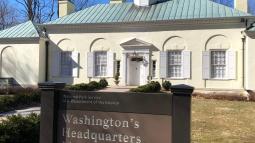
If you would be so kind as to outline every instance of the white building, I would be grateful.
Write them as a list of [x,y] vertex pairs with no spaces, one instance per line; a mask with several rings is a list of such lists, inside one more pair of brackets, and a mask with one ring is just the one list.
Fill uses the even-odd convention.
[[[253,56],[255,44],[255,29],[254,27],[255,17],[247,13],[247,4],[242,0],[236,0],[236,10],[207,0],[135,0],[134,4],[130,3],[123,3],[99,4],[71,14],[74,8],[72,3],[67,0],[62,0],[60,3],[60,18],[50,22],[40,25],[36,25],[37,40],[34,41],[35,48],[21,36],[23,32],[28,30],[19,30],[21,26],[17,26],[0,32],[0,48],[3,52],[7,47],[19,56],[6,55],[2,54],[1,77],[14,77],[18,84],[33,84],[44,81],[51,81],[64,82],[71,84],[86,82],[102,78],[106,78],[114,86],[114,75],[118,72],[120,72],[120,85],[142,85],[151,80],[160,81],[165,80],[169,80],[174,84],[178,84],[183,83],[192,85],[197,88],[230,89],[255,89],[255,75],[252,74],[255,69],[255,62]],[[5,63],[14,59],[5,57],[19,57],[27,56],[27,59],[16,59],[15,66],[5,66]],[[39,66],[27,66],[27,69],[19,69],[18,65],[24,67],[31,64]],[[1,41],[12,41],[4,45]],[[35,74],[31,80],[27,80],[32,74]],[[5,71],[11,69],[14,73]],[[15,34],[10,31],[16,29]]]

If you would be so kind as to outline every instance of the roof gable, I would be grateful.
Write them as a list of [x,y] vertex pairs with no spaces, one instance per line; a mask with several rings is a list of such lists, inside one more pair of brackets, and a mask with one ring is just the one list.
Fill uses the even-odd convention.
[[85,9],[80,11],[57,19],[45,24],[77,24],[88,23],[86,24],[95,23],[106,23],[127,22],[156,21],[171,20],[192,19],[215,18],[234,17],[251,16],[250,14],[213,2],[209,0],[168,0],[168,1],[152,5],[148,7],[139,7],[131,3],[109,4],[99,4]]
[[130,40],[120,44],[122,47],[126,47],[141,46],[152,46],[152,44],[146,42],[136,38]]
[[0,31],[0,39],[7,38],[35,38],[39,37],[39,34],[35,26],[31,21],[26,21],[28,22],[22,23],[20,24],[9,28],[4,30]]
[[135,38],[133,39],[132,39],[123,43],[120,44],[120,47],[121,45],[124,49],[129,50],[137,50],[137,48],[142,49],[146,49],[154,51],[158,51],[158,49],[152,44],[136,38]]

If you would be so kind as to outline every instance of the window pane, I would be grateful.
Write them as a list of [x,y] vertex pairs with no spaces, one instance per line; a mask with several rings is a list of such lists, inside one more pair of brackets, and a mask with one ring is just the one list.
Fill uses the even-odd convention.
[[107,72],[107,52],[96,52],[95,55],[95,70],[96,76],[106,76]]
[[64,76],[72,76],[72,59],[71,54],[73,53],[69,52],[61,52],[61,75]]
[[181,77],[182,75],[181,68],[182,70],[182,51],[169,51],[168,54],[168,76],[171,77]]
[[223,78],[225,77],[226,67],[226,51],[211,51],[211,77],[214,78]]

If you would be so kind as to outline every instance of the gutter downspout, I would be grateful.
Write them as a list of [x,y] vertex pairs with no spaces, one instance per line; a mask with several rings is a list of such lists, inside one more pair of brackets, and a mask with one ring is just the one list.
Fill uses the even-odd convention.
[[48,59],[49,55],[48,57],[49,45],[49,41],[46,41],[45,44],[45,53],[46,51],[45,56],[45,82],[48,82],[48,68],[49,70],[48,65]]
[[246,49],[245,51],[246,41],[246,37],[244,34],[244,37],[242,39],[242,53],[243,55],[242,56],[243,60],[242,58],[243,63],[242,66],[243,72],[242,70],[243,74],[242,87],[244,89],[246,88],[245,81],[246,83],[246,78],[245,74],[246,70],[245,67],[246,69],[246,59],[245,61],[246,57],[245,55]]
[[[240,33],[244,36],[241,38],[242,42],[242,87],[245,91],[246,89],[245,90],[246,86],[246,55],[245,51],[246,53],[246,47],[245,49],[246,45],[246,41],[247,37],[246,36],[245,31],[243,31]],[[242,21],[245,25],[245,30],[249,29],[248,28],[248,21],[249,23],[248,19],[241,19],[241,23]]]

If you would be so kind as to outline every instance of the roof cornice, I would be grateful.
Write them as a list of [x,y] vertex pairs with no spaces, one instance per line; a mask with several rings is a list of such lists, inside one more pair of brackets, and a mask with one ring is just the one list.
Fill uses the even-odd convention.
[[14,44],[25,43],[29,44],[30,43],[38,43],[40,39],[39,37],[31,37],[33,38],[27,37],[23,37],[21,38],[0,38],[0,44]]
[[195,19],[189,20],[191,19],[176,20],[156,21],[131,22],[113,23],[96,23],[90,24],[86,23],[82,24],[43,24],[38,26],[42,27],[46,27],[48,33],[54,33],[55,30],[60,31],[58,30],[62,30],[64,34],[65,33],[69,31],[70,33],[74,29],[82,29],[86,31],[87,28],[89,30],[94,29],[112,29],[113,32],[116,28],[124,29],[135,28],[142,28],[159,27],[164,28],[164,27],[168,28],[182,26],[189,26],[191,30],[192,29],[193,29],[192,25],[196,26],[201,25],[229,25],[233,24],[234,25],[242,25],[242,28],[245,24],[245,20],[251,19],[255,21],[255,17],[253,16],[248,16],[246,17],[235,17],[227,18],[201,19]]

